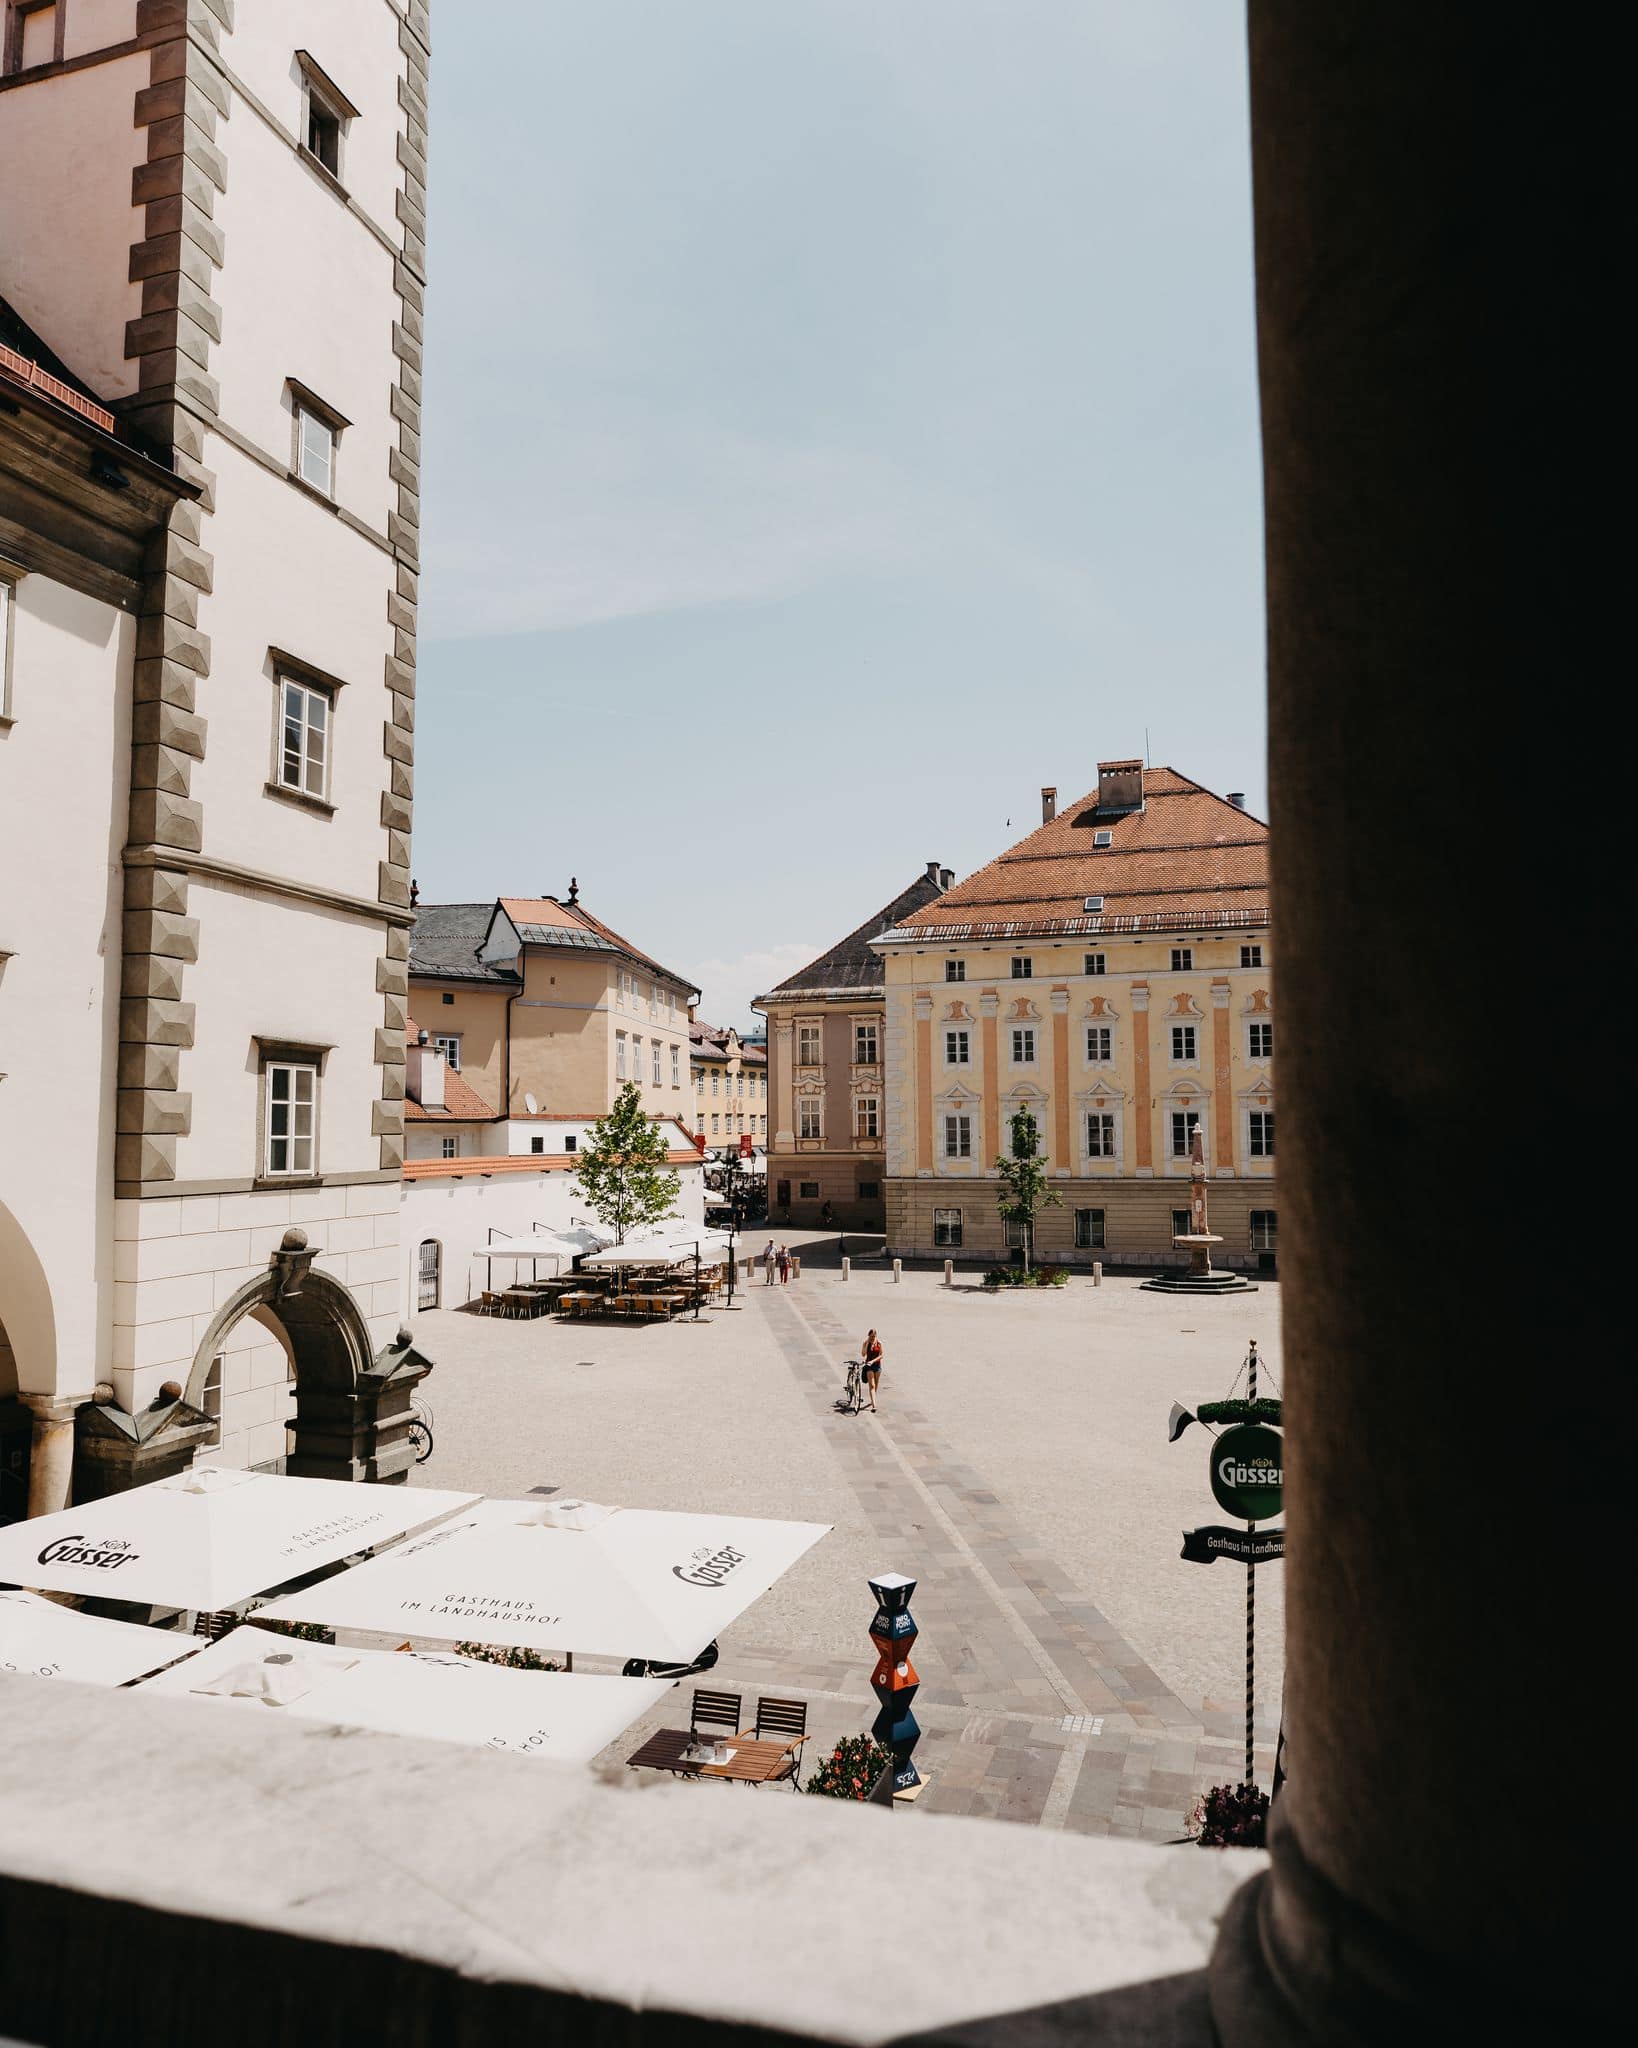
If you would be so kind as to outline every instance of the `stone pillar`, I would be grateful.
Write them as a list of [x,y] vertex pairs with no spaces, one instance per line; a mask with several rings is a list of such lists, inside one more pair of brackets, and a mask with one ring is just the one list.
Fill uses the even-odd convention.
[[1212,983],[1213,1085],[1213,1150],[1215,1157],[1215,1172],[1218,1177],[1232,1178],[1235,1170],[1235,1103],[1232,1082],[1230,987],[1226,978],[1219,977]]
[[[1284,1287],[1289,1781],[1274,1809],[1273,1871],[1236,1896],[1212,1963],[1211,2008],[1224,2048],[1316,2041],[1614,2039],[1628,2012],[1622,1830],[1581,1772],[1627,1750],[1610,1621],[1625,1608],[1630,1395],[1618,1232],[1604,1271],[1504,1237],[1529,1165],[1517,1121],[1518,1044],[1499,1018],[1498,929],[1544,935],[1557,959],[1597,962],[1610,878],[1631,862],[1598,739],[1563,728],[1552,684],[1589,671],[1589,626],[1621,593],[1585,573],[1578,476],[1604,449],[1581,423],[1609,394],[1585,358],[1607,274],[1577,247],[1585,200],[1611,176],[1575,23],[1541,18],[1528,34],[1487,10],[1250,0],[1250,58],[1266,540],[1274,928],[1280,944],[1280,1228]],[[1574,1212],[1570,1190],[1619,1186],[1621,1127],[1573,1088],[1548,1124],[1549,1183],[1533,1183],[1546,1238]],[[1541,1649],[1554,1659],[1551,1699],[1530,1753],[1505,1693]],[[1601,1073],[1596,1002],[1567,1018],[1555,1071]],[[1573,826],[1537,860],[1518,844],[1531,802],[1553,799]]]
[[71,1504],[75,1441],[75,1419],[82,1401],[90,1399],[89,1393],[77,1399],[21,1392],[18,1398],[32,1418],[27,1513],[30,1518],[56,1511]]
[[984,989],[979,994],[981,1056],[982,1062],[982,1129],[974,1149],[974,1169],[989,1172],[991,1162],[1001,1150],[999,1127],[998,1086],[999,1077],[998,1026],[999,995],[994,989]]
[[915,1117],[916,1141],[915,1171],[930,1172],[935,1168],[933,1099],[932,1018],[933,999],[930,993],[918,991],[914,998],[916,1113]]
[[1135,1177],[1146,1178],[1153,1176],[1153,1111],[1148,1016],[1150,992],[1146,981],[1133,981],[1131,992],[1134,1085],[1132,1109]]
[[794,1051],[794,1028],[791,1018],[778,1017],[773,1020],[770,1051],[774,1080],[774,1123],[773,1148],[787,1155],[795,1149]]
[[1068,1176],[1073,1169],[1074,1155],[1072,1144],[1068,1012],[1070,998],[1067,986],[1054,986],[1050,993],[1052,1039],[1053,1111],[1052,1168],[1058,1177]]

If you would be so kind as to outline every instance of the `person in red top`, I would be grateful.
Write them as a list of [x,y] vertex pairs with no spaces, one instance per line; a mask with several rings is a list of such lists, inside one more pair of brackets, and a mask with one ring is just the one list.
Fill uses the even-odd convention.
[[868,1332],[861,1350],[861,1361],[865,1380],[869,1395],[869,1405],[872,1413],[877,1411],[876,1394],[879,1386],[883,1353],[883,1348],[876,1331],[873,1327]]

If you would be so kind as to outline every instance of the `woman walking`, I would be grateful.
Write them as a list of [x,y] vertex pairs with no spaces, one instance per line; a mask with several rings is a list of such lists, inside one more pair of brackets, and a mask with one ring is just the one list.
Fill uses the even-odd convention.
[[777,1257],[780,1285],[788,1284],[790,1273],[790,1255],[787,1247],[783,1244],[779,1247]]
[[883,1348],[876,1331],[873,1327],[868,1331],[861,1350],[861,1360],[865,1382],[869,1395],[869,1405],[871,1412],[877,1412],[876,1394],[879,1386],[883,1353]]

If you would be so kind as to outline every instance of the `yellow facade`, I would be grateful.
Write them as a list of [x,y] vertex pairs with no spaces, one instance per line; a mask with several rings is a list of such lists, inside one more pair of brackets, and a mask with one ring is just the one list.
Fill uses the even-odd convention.
[[769,1112],[767,1056],[761,1045],[746,1045],[731,1027],[723,1033],[696,1037],[691,1046],[691,1104],[685,1121],[709,1150],[738,1145],[742,1137],[749,1137],[756,1150],[764,1150],[768,1144]]

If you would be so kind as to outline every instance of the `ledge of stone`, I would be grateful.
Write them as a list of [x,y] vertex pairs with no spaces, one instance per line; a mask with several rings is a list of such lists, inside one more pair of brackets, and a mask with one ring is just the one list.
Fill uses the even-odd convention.
[[[973,1819],[893,1812],[726,1786],[654,1782],[635,1795],[584,1770],[430,1742],[291,1724],[207,1704],[4,1675],[0,1789],[0,2008],[24,2038],[89,2040],[142,2038],[216,2042],[227,2009],[239,2041],[355,2041],[367,1983],[375,2038],[466,2040],[494,2019],[626,2042],[705,2038],[698,2023],[839,2043],[874,2044],[960,2026],[963,2041],[1010,2039],[1022,2013],[1127,1987],[1156,1986],[1177,2042],[1178,1980],[1203,1966],[1229,1894],[1264,1864],[1261,1854],[1154,1848]],[[62,2006],[95,1996],[108,2026],[63,2024]],[[1053,2038],[1104,2031],[1052,2024]]]

